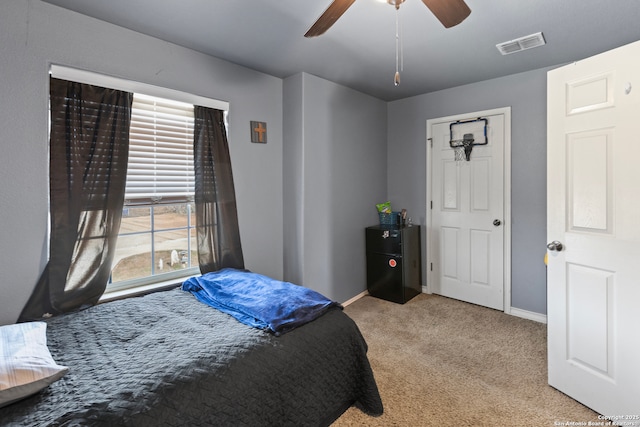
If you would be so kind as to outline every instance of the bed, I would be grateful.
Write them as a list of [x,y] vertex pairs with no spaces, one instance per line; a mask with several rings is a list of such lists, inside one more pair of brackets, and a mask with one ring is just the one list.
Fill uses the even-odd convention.
[[177,288],[143,296],[105,303],[77,312],[48,319],[46,326],[48,347],[55,362],[70,368],[64,376],[36,394],[0,409],[0,425],[31,426],[63,425],[120,426],[328,426],[352,405],[373,416],[382,414],[382,404],[366,353],[367,345],[354,322],[336,305],[316,319],[279,336],[241,323],[234,318],[199,301],[191,294]]

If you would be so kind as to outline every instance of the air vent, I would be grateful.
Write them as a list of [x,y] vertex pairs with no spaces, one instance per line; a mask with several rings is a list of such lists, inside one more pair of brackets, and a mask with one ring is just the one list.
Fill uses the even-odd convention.
[[546,44],[543,34],[540,32],[533,34],[509,41],[495,45],[502,55],[506,55],[525,50],[536,47],[541,46]]

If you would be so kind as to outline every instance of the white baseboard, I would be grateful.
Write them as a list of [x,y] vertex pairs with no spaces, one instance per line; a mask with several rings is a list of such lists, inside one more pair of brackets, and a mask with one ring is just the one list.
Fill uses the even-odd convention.
[[369,294],[367,290],[366,290],[361,293],[342,303],[342,306],[345,307],[363,297]]
[[[517,308],[511,306],[506,313],[514,316],[538,322],[540,323],[547,324],[547,317],[546,315]],[[344,306],[346,306],[367,295],[368,295],[368,291],[364,291],[342,304]],[[422,293],[429,294],[427,285],[422,285]]]
[[511,307],[508,314],[537,322],[547,324],[547,316],[543,314],[533,312],[517,308]]

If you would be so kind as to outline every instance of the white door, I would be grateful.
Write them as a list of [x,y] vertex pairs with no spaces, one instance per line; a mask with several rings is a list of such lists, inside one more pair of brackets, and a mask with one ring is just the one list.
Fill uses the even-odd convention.
[[549,384],[603,415],[621,417],[622,425],[640,425],[640,41],[633,44],[548,72],[548,139],[547,143],[548,223],[548,372]]
[[[509,116],[509,108],[427,121],[427,131],[430,142],[428,164],[430,193],[427,217],[431,219],[428,229],[428,291],[453,298],[500,310],[504,309],[504,282],[505,227],[508,223],[505,213],[504,201],[505,181],[505,116]],[[464,135],[473,135],[474,143],[488,143],[472,147],[469,160],[456,161],[449,141],[464,139]],[[487,119],[486,130],[484,121],[479,119]]]

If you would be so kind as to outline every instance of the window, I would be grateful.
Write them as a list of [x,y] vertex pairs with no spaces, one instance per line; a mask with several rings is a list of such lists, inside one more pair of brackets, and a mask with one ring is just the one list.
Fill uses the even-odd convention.
[[117,290],[146,284],[166,279],[198,273],[195,234],[193,149],[193,105],[135,93],[133,98],[125,202],[112,270],[109,290]]
[[107,289],[113,291],[145,285],[199,273],[195,228],[193,152],[193,105],[200,105],[225,111],[230,110],[227,102],[83,70],[52,64],[50,71],[53,77],[73,81],[124,90],[134,93],[125,203],[110,280]]

